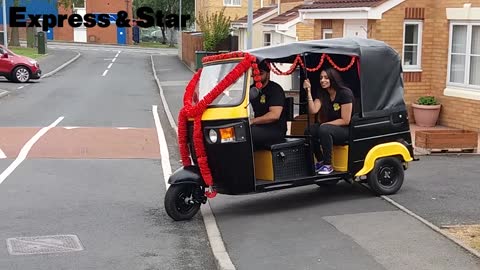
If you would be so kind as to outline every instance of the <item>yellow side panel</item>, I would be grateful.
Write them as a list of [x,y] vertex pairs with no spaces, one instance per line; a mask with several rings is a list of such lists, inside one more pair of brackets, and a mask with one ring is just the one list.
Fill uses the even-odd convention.
[[272,181],[274,180],[273,164],[271,152],[266,150],[261,150],[259,151],[255,151],[254,153],[255,169],[255,175],[257,179]]
[[364,166],[355,176],[362,176],[367,174],[374,168],[375,162],[378,158],[393,156],[397,155],[401,155],[406,162],[409,162],[413,160],[407,148],[403,144],[396,142],[391,142],[389,143],[381,144],[374,147],[369,151],[365,159]]
[[333,146],[332,157],[332,165],[335,171],[341,172],[345,172],[348,171],[348,145],[341,146],[339,145],[335,145]]

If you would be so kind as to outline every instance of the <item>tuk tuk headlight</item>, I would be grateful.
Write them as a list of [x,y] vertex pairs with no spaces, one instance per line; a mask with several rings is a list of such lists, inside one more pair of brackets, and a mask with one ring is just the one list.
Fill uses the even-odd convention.
[[218,139],[218,135],[216,131],[214,129],[210,129],[208,135],[209,133],[209,138],[212,143],[216,143]]

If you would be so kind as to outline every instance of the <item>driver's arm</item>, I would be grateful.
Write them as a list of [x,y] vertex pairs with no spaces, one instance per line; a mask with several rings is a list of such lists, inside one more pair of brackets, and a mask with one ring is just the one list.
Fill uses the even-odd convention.
[[279,120],[280,119],[283,108],[282,106],[270,106],[269,108],[269,112],[262,116],[258,117],[252,119],[250,123],[251,125],[256,124],[266,124],[274,122]]

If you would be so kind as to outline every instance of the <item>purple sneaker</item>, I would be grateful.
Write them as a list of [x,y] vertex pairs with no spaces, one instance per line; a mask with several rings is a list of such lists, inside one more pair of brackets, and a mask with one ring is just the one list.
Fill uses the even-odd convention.
[[318,170],[318,174],[327,175],[333,172],[333,167],[330,165],[324,165]]
[[317,162],[315,165],[315,172],[318,172],[321,168],[323,165],[323,161],[319,161],[321,162]]

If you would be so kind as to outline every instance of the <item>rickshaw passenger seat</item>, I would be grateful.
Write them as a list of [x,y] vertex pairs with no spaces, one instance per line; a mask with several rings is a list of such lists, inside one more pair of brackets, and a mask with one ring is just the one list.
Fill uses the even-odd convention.
[[273,151],[291,147],[295,146],[299,144],[299,142],[305,142],[305,139],[303,138],[292,138],[286,137],[283,142],[279,142],[270,144],[269,145],[265,145],[257,149],[258,150],[268,150]]

